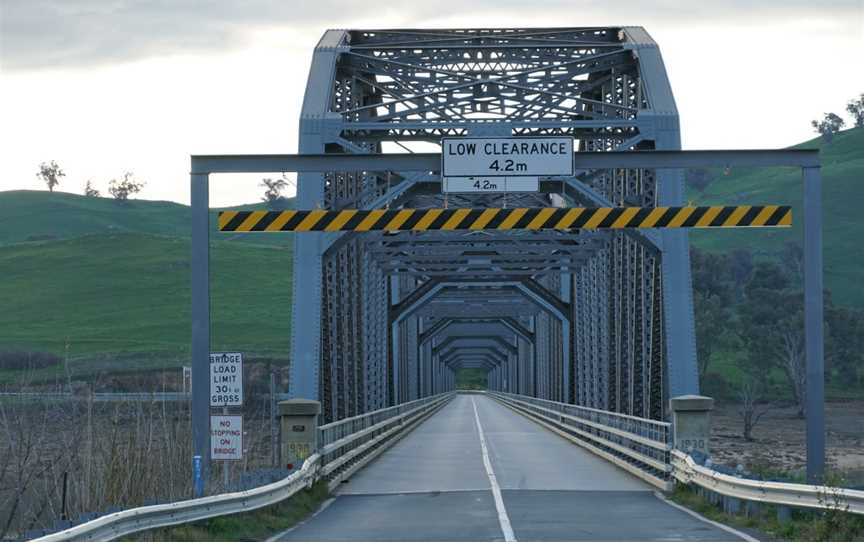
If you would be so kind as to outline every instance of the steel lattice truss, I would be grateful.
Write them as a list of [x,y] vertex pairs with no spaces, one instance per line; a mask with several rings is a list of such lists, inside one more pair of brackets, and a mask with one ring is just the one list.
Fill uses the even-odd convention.
[[[664,418],[664,400],[671,394],[697,392],[687,233],[584,231],[432,232],[314,234],[295,236],[293,363],[315,363],[318,381],[291,380],[293,395],[320,398],[328,422],[452,388],[453,371],[461,367],[486,368],[493,388],[652,418]],[[302,111],[300,153],[364,153],[429,151],[445,136],[572,135],[582,151],[679,149],[677,114],[657,46],[642,28],[528,29],[327,31],[316,49]],[[299,209],[561,206],[652,206],[681,204],[681,178],[674,170],[580,170],[574,178],[542,179],[540,193],[442,195],[438,172],[360,171],[300,174],[298,204]]]

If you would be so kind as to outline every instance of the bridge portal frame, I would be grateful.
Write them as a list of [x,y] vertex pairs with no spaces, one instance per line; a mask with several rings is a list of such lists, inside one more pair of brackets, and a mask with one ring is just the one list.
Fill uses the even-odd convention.
[[[634,151],[601,153],[574,152],[574,162],[577,169],[644,168],[662,170],[693,168],[771,167],[778,166],[799,167],[802,171],[804,259],[804,298],[807,389],[807,479],[812,483],[820,482],[824,476],[825,446],[824,413],[824,336],[822,220],[822,187],[819,154],[817,150]],[[439,171],[440,153],[412,154],[341,155],[325,154],[246,155],[192,155],[190,176],[191,212],[192,395],[193,455],[201,455],[203,476],[206,481],[210,470],[209,422],[210,284],[209,269],[209,179],[211,174],[225,173],[322,172],[336,170],[394,170],[418,172]],[[317,382],[317,368],[312,364],[292,363],[292,377],[308,382]]]

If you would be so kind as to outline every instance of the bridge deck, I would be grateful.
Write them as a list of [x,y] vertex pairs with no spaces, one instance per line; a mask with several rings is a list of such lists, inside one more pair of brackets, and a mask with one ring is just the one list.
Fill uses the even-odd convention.
[[[460,395],[340,488],[330,505],[311,519],[279,538],[283,541],[311,541],[326,542],[368,540],[385,541],[490,541],[505,540],[534,541],[677,540],[710,541],[742,540],[738,536],[707,524],[659,500],[648,485],[614,466],[568,442],[485,396]],[[489,475],[485,469],[478,421],[482,429],[490,463],[499,488],[506,519],[512,525],[513,537],[505,537]]]

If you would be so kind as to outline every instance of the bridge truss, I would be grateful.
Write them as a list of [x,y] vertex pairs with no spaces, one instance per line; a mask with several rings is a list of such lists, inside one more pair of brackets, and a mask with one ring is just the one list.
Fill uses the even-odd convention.
[[[577,228],[565,230],[531,228],[549,208],[591,208],[591,213],[627,212],[619,208],[681,206],[683,198],[682,168],[796,166],[803,172],[804,292],[808,414],[807,419],[808,479],[819,480],[824,469],[824,390],[820,163],[817,150],[681,151],[677,112],[658,47],[641,27],[607,28],[327,31],[315,50],[302,111],[299,155],[192,156],[191,164],[192,244],[192,397],[194,454],[201,457],[204,479],[209,468],[209,174],[298,171],[297,224],[295,237],[290,396],[321,400],[325,422],[340,419],[453,389],[458,368],[485,369],[490,389],[658,420],[666,419],[667,398],[698,392],[687,229],[689,208],[662,215],[665,223],[638,229]],[[440,174],[442,136],[567,135],[578,141],[574,177],[541,178],[538,191],[529,193],[443,195]],[[531,208],[506,229],[467,229],[483,208]],[[289,219],[287,214],[259,212],[220,218],[220,224],[240,220],[238,231]],[[433,214],[440,207],[467,217],[458,224],[430,224],[417,231],[405,222]],[[316,227],[323,214],[330,223],[349,213],[324,213],[352,209],[380,211],[356,214],[364,223]],[[752,211],[729,221],[766,223],[768,208],[756,218]],[[772,213],[769,226],[782,219]],[[496,214],[514,218],[516,211]]]
[[[453,385],[453,371],[461,367],[487,368],[494,388],[645,417],[663,419],[666,397],[698,391],[687,237],[685,232],[581,231],[339,233],[295,236],[294,293],[291,394],[322,401],[325,420],[334,420],[442,391]],[[574,136],[581,152],[680,149],[678,115],[658,48],[643,28],[601,28],[327,31],[315,50],[300,122],[301,154],[409,152],[436,150],[443,136]],[[652,206],[682,204],[682,178],[677,170],[615,169],[580,169],[574,177],[544,178],[539,193],[443,195],[438,171],[336,171],[299,174],[297,208],[328,209],[595,206]]]

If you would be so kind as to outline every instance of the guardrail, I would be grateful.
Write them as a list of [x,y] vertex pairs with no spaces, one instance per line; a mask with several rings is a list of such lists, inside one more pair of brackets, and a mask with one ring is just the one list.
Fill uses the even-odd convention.
[[672,449],[672,437],[671,424],[663,422],[521,395],[499,392],[488,392],[489,396],[495,398],[503,404],[534,419],[538,423],[639,477],[663,491],[671,489],[671,468],[669,455]]
[[[674,479],[685,484],[694,484],[702,488],[728,498],[744,501],[773,504],[787,507],[845,511],[856,514],[864,514],[864,491],[826,486],[766,481],[747,479],[718,472],[708,467],[700,465],[688,454],[675,449],[670,455]],[[731,506],[726,507],[737,513],[738,504],[733,502]]]
[[321,456],[315,454],[306,459],[302,467],[281,481],[249,490],[159,505],[146,506],[109,514],[83,524],[37,539],[39,542],[86,541],[100,542],[113,540],[119,537],[142,531],[197,521],[223,515],[249,511],[277,503],[295,494],[304,487],[309,487],[314,482]]
[[137,532],[198,521],[218,516],[246,512],[275,504],[289,498],[305,487],[311,487],[317,480],[326,479],[330,489],[364,466],[424,420],[446,404],[455,393],[449,392],[324,425],[319,428],[319,451],[306,459],[301,468],[282,480],[253,489],[166,504],[140,507],[113,513],[50,535],[36,539],[40,542],[97,541],[108,541]]
[[520,395],[489,391],[488,395],[570,440],[636,475],[663,490],[671,490],[675,482],[694,485],[708,492],[713,500],[722,500],[724,508],[731,513],[738,513],[741,502],[767,503],[781,507],[844,511],[856,514],[864,514],[864,491],[825,486],[756,480],[726,474],[699,464],[688,453],[673,449],[673,429],[672,424]]

